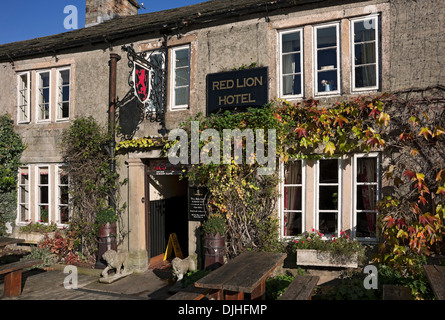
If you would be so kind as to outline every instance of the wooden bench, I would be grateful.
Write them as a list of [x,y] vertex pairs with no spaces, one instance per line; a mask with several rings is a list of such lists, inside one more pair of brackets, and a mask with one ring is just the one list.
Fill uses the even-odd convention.
[[279,300],[310,300],[311,295],[319,280],[319,276],[304,276],[296,275],[294,279],[285,291],[281,296]]
[[439,300],[445,300],[445,266],[433,265],[424,265],[424,269],[426,273],[426,274],[436,298]]
[[204,298],[209,292],[210,290],[203,288],[198,288],[193,285],[195,284],[192,284],[180,291],[174,294],[166,300],[200,300]]
[[0,275],[5,273],[4,282],[4,297],[11,297],[20,296],[21,292],[22,270],[27,268],[43,263],[43,260],[25,260],[21,261],[15,262],[0,266]]
[[394,285],[384,284],[383,287],[383,300],[413,300],[413,299],[410,288],[398,285]]

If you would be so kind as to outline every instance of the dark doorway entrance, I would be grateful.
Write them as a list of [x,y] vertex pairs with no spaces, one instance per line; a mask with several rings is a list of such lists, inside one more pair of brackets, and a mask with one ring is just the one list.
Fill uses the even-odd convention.
[[180,180],[178,175],[174,174],[170,175],[159,175],[149,170],[147,174],[147,182],[146,187],[149,200],[146,204],[148,210],[149,220],[148,236],[147,238],[150,251],[150,258],[155,258],[154,261],[162,261],[167,245],[170,234],[176,233],[182,253],[184,257],[188,256],[188,221],[187,198],[187,192],[188,184],[187,180]]

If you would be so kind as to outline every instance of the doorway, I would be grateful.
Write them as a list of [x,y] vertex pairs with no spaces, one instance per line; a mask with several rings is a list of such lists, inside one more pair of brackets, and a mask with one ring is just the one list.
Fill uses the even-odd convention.
[[180,176],[176,174],[161,174],[148,170],[146,177],[147,198],[150,200],[146,202],[146,210],[148,214],[147,238],[147,248],[149,248],[149,256],[150,260],[162,262],[168,242],[170,234],[176,233],[180,247],[184,257],[188,257],[188,218],[187,195],[188,182],[186,179],[180,180]]

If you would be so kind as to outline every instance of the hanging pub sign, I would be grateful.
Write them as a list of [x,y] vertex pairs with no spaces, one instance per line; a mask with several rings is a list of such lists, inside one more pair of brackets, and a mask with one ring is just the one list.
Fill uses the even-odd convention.
[[241,70],[217,73],[207,75],[207,115],[219,111],[238,109],[244,109],[248,107],[261,107],[268,102],[268,67],[256,68]]
[[188,191],[188,219],[191,221],[204,221],[207,216],[207,210],[206,206],[207,206],[208,189],[204,187],[189,186]]
[[150,97],[151,85],[150,86],[151,73],[150,69],[136,62],[134,62],[133,74],[133,78],[134,94],[138,99],[141,103],[145,104]]

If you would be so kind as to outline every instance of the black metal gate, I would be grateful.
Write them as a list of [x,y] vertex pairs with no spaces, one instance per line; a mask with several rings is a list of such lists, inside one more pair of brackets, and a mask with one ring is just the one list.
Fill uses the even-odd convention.
[[167,242],[167,238],[165,225],[166,213],[166,199],[161,199],[163,200],[149,201],[150,219],[150,256],[154,257],[164,253],[166,248]]

